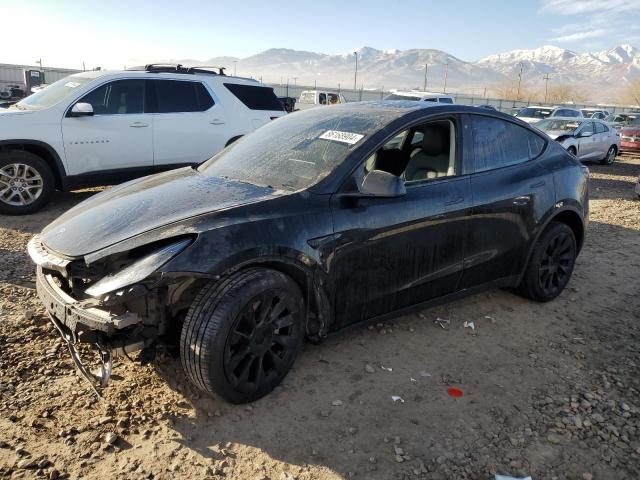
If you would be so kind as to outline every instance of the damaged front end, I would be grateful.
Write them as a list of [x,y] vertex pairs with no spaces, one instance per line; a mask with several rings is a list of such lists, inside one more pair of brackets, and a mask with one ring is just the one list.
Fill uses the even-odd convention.
[[[90,382],[95,393],[100,396],[95,386],[105,387],[111,375],[113,359],[119,356],[128,356],[131,352],[141,351],[140,360],[144,363],[154,359],[157,339],[166,333],[170,327],[169,320],[177,310],[168,307],[172,302],[177,309],[175,298],[194,279],[178,278],[165,279],[156,271],[163,265],[185,249],[192,241],[191,237],[176,238],[105,257],[88,263],[85,258],[65,258],[47,249],[38,235],[28,243],[28,253],[37,266],[36,286],[38,295],[47,310],[51,320],[68,346],[73,361],[81,375]],[[100,359],[99,372],[91,373],[81,358],[77,346],[80,342],[95,346]]]

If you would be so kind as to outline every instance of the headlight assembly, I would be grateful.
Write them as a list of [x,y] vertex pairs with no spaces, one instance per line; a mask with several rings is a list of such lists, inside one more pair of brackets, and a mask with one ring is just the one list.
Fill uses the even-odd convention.
[[162,247],[143,257],[116,273],[108,275],[98,281],[86,290],[87,294],[93,297],[98,298],[105,294],[122,288],[141,281],[146,278],[184,249],[191,241],[191,239],[184,239],[172,244]]

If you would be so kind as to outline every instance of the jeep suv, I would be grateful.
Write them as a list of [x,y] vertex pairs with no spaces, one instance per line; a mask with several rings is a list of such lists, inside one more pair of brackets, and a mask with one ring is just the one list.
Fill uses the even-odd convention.
[[254,80],[224,75],[223,68],[203,67],[185,68],[179,65],[149,65],[139,68],[117,72],[93,71],[71,75],[22,100],[10,108],[0,112],[0,214],[22,214],[34,212],[44,206],[54,189],[67,190],[90,186],[112,184],[180,166],[199,164],[245,134],[286,113],[271,88]]

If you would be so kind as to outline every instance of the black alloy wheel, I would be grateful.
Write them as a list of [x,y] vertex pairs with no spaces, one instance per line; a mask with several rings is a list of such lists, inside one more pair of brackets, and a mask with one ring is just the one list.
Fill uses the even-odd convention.
[[301,334],[298,301],[291,292],[284,290],[270,290],[264,292],[246,304],[236,321],[228,338],[224,356],[224,369],[227,377],[236,390],[249,394],[263,390],[285,373],[296,354]]
[[536,243],[519,287],[520,292],[525,296],[533,300],[543,302],[549,301],[557,297],[564,289],[571,278],[577,254],[577,244],[574,232],[567,224],[554,221],[549,224]]
[[569,280],[573,266],[575,255],[574,241],[567,232],[560,232],[548,243],[544,251],[539,267],[539,284],[546,296],[557,296],[567,284]]
[[190,381],[205,392],[219,395],[232,403],[241,403],[253,401],[267,394],[280,383],[293,364],[304,340],[306,315],[305,302],[299,285],[291,278],[280,271],[256,267],[240,271],[224,279],[205,285],[193,302],[182,327],[180,345],[183,368]]

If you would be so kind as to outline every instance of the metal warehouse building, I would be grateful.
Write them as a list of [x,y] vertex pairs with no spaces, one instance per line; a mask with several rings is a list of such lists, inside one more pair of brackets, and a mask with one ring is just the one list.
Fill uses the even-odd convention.
[[0,64],[0,90],[5,88],[9,85],[19,85],[22,87],[26,87],[25,80],[25,71],[32,70],[39,70],[44,72],[45,83],[50,84],[71,74],[78,72],[78,70],[45,67],[41,69],[39,66],[6,64]]

